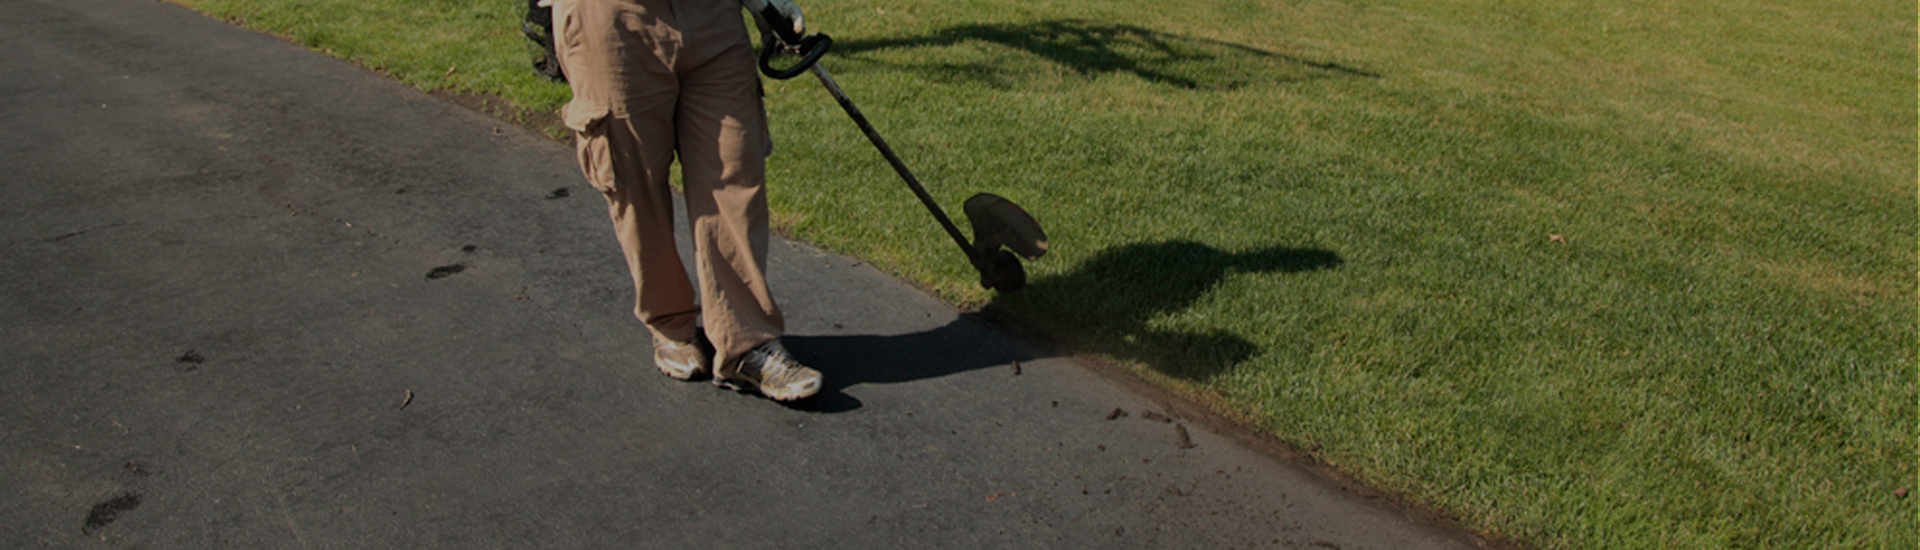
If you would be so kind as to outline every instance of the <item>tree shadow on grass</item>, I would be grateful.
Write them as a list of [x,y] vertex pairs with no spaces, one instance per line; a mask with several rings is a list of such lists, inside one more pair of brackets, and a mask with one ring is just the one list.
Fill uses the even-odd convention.
[[1062,327],[1063,336],[1079,347],[1148,365],[1161,373],[1188,380],[1204,380],[1253,357],[1259,350],[1256,345],[1228,331],[1178,332],[1152,326],[1152,320],[1187,310],[1229,276],[1236,273],[1292,273],[1333,269],[1343,264],[1339,255],[1331,251],[1273,246],[1244,252],[1227,252],[1198,242],[1176,241],[1131,244],[1103,251],[1068,273],[1034,280],[1022,291],[999,295],[984,311],[1039,322],[1046,326]]
[[[1256,83],[1279,83],[1341,77],[1380,78],[1378,74],[1328,61],[1318,61],[1216,40],[1173,35],[1136,26],[1081,19],[1068,19],[1015,24],[969,24],[946,28],[928,36],[837,41],[834,50],[849,56],[900,48],[949,47],[969,43],[989,43],[1024,51],[1089,78],[1104,74],[1127,73],[1151,82],[1198,90],[1230,89]],[[900,64],[951,79],[983,82],[998,87],[1008,87],[1019,69],[998,63],[950,63],[932,62]]]

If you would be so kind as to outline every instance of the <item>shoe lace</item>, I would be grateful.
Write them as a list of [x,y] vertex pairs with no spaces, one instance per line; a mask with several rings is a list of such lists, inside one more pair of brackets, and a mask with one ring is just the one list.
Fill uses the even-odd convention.
[[759,362],[763,371],[768,371],[768,375],[778,371],[784,371],[795,362],[787,350],[778,342],[774,341],[755,348],[754,352],[761,358]]

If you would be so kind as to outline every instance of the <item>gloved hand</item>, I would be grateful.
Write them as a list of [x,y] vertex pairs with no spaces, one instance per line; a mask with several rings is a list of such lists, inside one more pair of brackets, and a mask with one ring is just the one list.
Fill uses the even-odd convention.
[[[773,30],[781,37],[782,41],[791,44],[797,43],[799,38],[805,35],[805,26],[800,8],[790,0],[741,0],[741,4],[745,8],[764,24],[774,27]],[[789,29],[784,28],[789,21],[791,34],[788,34]]]

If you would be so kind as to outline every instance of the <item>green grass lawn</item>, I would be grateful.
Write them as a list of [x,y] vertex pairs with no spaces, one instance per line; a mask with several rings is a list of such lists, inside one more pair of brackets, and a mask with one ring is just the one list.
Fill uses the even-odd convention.
[[[1472,526],[1543,548],[1913,548],[1920,545],[1916,486],[1916,289],[1919,285],[1916,12],[1910,4],[1735,0],[1698,2],[1253,1],[806,0],[807,20],[839,41],[825,64],[941,202],[954,210],[972,192],[995,192],[1021,203],[1047,226],[1055,251],[1030,265],[1030,288],[998,297],[974,287],[972,271],[812,77],[767,84],[777,146],[771,169],[778,222],[794,236],[866,259],[964,306],[985,308],[1212,404],[1370,483],[1453,514]],[[535,112],[557,108],[567,93],[529,70],[515,1],[181,0],[200,9],[374,67],[416,86],[504,96]]]

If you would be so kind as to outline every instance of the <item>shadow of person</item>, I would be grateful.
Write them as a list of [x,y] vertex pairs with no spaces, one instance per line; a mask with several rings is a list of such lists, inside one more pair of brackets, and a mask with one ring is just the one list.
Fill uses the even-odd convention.
[[1228,252],[1197,242],[1177,240],[1131,244],[1103,251],[1065,274],[1039,278],[1019,292],[998,295],[984,311],[991,315],[1003,315],[1060,329],[1063,337],[1078,347],[1145,364],[1164,374],[1190,380],[1204,380],[1252,357],[1259,351],[1258,346],[1231,332],[1216,330],[1189,332],[1153,327],[1152,320],[1187,310],[1233,273],[1292,273],[1336,268],[1343,262],[1335,252],[1274,246],[1245,252]]
[[820,395],[794,404],[795,408],[817,412],[842,412],[858,408],[861,404],[843,391],[862,384],[888,384],[930,379],[973,370],[1008,365],[1016,361],[1031,361],[1038,357],[1032,349],[1002,335],[970,316],[962,315],[945,325],[931,330],[899,335],[840,335],[824,336],[788,335],[781,340],[797,360],[821,370],[826,376]]
[[[1311,60],[1222,41],[1174,35],[1131,25],[1080,19],[1066,19],[1024,23],[969,24],[945,28],[927,36],[836,41],[834,49],[847,56],[898,48],[946,47],[971,42],[991,43],[1024,51],[1087,77],[1110,73],[1126,73],[1153,82],[1189,89],[1228,89],[1259,82],[1287,82],[1336,77],[1379,78],[1377,74],[1330,62]],[[1003,87],[1021,69],[1000,64],[959,64],[932,62],[908,65],[952,78],[982,81]]]
[[[1086,349],[1141,362],[1163,373],[1186,379],[1206,379],[1257,354],[1257,346],[1234,334],[1222,331],[1182,332],[1152,327],[1150,320],[1188,309],[1232,273],[1285,273],[1330,269],[1342,264],[1338,254],[1322,250],[1272,247],[1244,252],[1227,252],[1191,240],[1130,244],[1098,253],[1069,273],[1032,280],[1022,291],[998,295],[982,312],[989,316],[1008,316],[1060,330],[1059,335]],[[801,362],[821,369],[827,379],[818,396],[791,404],[795,409],[830,413],[851,411],[863,405],[844,390],[863,384],[903,383],[1040,359],[1043,352],[1001,334],[974,316],[962,315],[939,328],[900,335],[787,335],[782,342]]]

